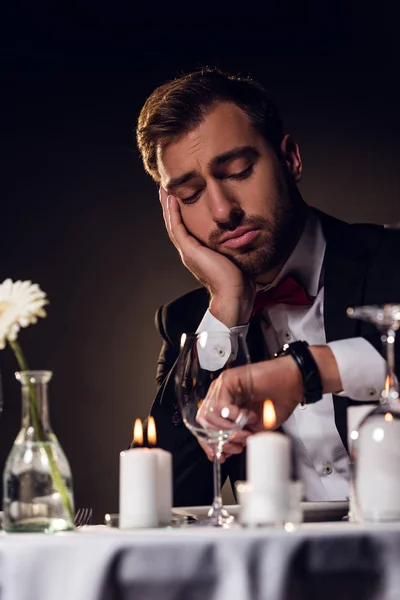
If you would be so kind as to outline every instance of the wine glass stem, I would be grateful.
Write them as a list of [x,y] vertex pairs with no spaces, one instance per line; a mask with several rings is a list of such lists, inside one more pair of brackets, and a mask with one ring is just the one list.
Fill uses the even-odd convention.
[[387,332],[383,337],[383,340],[386,351],[387,363],[387,376],[385,388],[388,395],[392,395],[398,391],[397,386],[397,381],[395,375],[395,341],[396,333],[393,328],[389,328]]
[[217,517],[221,515],[222,509],[221,484],[221,462],[222,448],[221,444],[218,444],[214,454],[213,467],[214,496],[213,505],[213,515]]

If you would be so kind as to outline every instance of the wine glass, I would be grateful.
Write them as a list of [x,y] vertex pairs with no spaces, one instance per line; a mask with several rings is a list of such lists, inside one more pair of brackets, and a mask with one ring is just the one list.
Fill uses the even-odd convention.
[[400,327],[400,304],[387,304],[380,306],[364,306],[348,309],[347,313],[350,318],[360,319],[374,324],[381,333],[381,337],[387,360],[387,370],[384,388],[381,393],[379,405],[364,417],[357,429],[350,433],[351,445],[351,463],[356,505],[355,509],[359,517],[366,521],[387,521],[400,519],[400,507],[399,503],[400,487],[399,469],[400,465],[400,405],[399,386],[395,371],[395,345],[396,333]]
[[[245,338],[242,334],[226,331],[204,331],[197,334],[182,334],[181,347],[176,374],[177,395],[182,418],[186,426],[198,440],[205,443],[213,451],[214,499],[207,518],[200,524],[226,528],[235,520],[222,505],[221,490],[220,461],[224,445],[241,429],[246,425],[252,400],[252,391],[250,369],[250,358]],[[224,379],[219,377],[223,372],[236,366],[241,366],[238,377],[228,393],[221,383]]]

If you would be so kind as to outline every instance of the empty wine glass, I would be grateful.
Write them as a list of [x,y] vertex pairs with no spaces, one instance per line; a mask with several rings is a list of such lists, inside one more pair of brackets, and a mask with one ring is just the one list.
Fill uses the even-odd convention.
[[[220,460],[224,445],[241,429],[246,425],[252,399],[252,391],[250,371],[250,358],[245,338],[242,334],[226,331],[210,332],[204,331],[198,334],[182,334],[181,347],[176,374],[177,394],[182,417],[186,426],[198,440],[207,444],[213,451],[214,463],[214,500],[207,519],[201,524],[223,527],[229,526],[234,520],[223,507],[221,493]],[[241,365],[238,377],[231,392],[228,395],[220,384],[222,380],[217,378],[226,370]]]
[[348,309],[347,313],[350,318],[360,319],[374,324],[379,329],[387,360],[387,370],[384,388],[381,393],[379,405],[363,418],[357,429],[350,433],[351,445],[352,479],[358,517],[366,521],[383,521],[400,520],[400,409],[399,386],[395,371],[395,345],[396,333],[400,327],[400,304],[387,304],[382,306],[365,306]]

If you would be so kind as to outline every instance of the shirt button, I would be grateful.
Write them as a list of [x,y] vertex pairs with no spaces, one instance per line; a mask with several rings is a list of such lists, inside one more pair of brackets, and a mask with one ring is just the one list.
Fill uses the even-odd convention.
[[323,472],[325,475],[329,475],[332,474],[333,470],[333,469],[332,465],[328,463],[324,465]]
[[300,409],[303,410],[307,409],[307,405],[308,406],[306,402],[301,402],[299,405]]
[[292,337],[290,331],[286,330],[284,333],[284,338],[285,340],[290,341]]
[[368,387],[368,395],[371,397],[376,395],[377,393],[376,389],[375,388],[371,386],[372,387]]
[[225,350],[224,350],[220,348],[221,349],[217,349],[217,353],[220,357],[224,357],[225,355]]

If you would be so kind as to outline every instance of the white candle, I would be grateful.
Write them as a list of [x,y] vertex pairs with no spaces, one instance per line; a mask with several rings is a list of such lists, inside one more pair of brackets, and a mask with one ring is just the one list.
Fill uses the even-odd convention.
[[[243,506],[243,522],[250,524],[266,524],[284,522],[289,513],[291,466],[291,451],[290,440],[281,433],[272,431],[265,431],[253,435],[248,438],[246,460],[248,489]],[[264,401],[264,427],[274,427],[276,422],[274,407],[271,401]]]
[[171,521],[172,501],[172,454],[160,448],[155,448],[148,451],[156,457],[157,481],[157,508],[158,522],[160,526],[170,525]]
[[[366,415],[373,410],[376,406],[365,404],[353,405],[347,408],[347,434],[348,448],[350,456],[350,460],[352,461],[352,449],[353,443],[358,439],[358,431],[359,425]],[[349,485],[349,511],[348,513],[349,521],[354,522],[358,522],[360,518],[357,502],[356,503],[353,477],[351,477]]]
[[371,404],[362,404],[358,405],[352,405],[347,408],[347,424],[348,446],[350,452],[351,450],[353,440],[357,439],[358,435],[357,433],[359,425],[366,415],[374,410],[375,406]]
[[[152,448],[150,451],[156,456],[157,466],[157,504],[158,522],[160,526],[165,526],[171,524],[172,500],[173,493],[172,488],[172,454],[160,448]],[[148,417],[147,434],[148,442],[155,445],[157,439],[155,422],[153,417]]]
[[263,423],[265,428],[269,430],[255,434],[247,439],[247,480],[251,483],[252,489],[259,491],[266,491],[290,480],[291,470],[291,452],[290,439],[279,432],[270,431],[276,424],[276,416],[274,407],[271,400],[265,400],[263,408]]
[[399,503],[400,491],[400,422],[388,411],[384,418],[380,416],[372,416],[358,431],[356,463],[356,473],[355,488],[358,507],[363,518],[367,521],[400,521],[400,507]]
[[247,479],[252,486],[252,489],[259,491],[267,491],[281,484],[290,480],[291,468],[291,459],[290,442],[288,438],[279,432],[266,431],[255,434],[249,437],[247,441]]
[[120,453],[120,479],[119,502],[119,525],[120,529],[137,528],[158,527],[157,487],[157,458],[154,452],[146,448],[134,448]]

